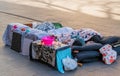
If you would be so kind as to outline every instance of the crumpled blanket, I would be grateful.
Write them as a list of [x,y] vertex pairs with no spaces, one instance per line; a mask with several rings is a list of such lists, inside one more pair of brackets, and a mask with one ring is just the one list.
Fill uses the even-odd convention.
[[71,28],[69,27],[62,27],[62,28],[51,30],[48,32],[50,35],[53,35],[57,37],[57,40],[61,42],[66,44],[71,45],[73,41],[73,39],[71,39],[71,32],[75,31]]
[[41,23],[37,24],[38,25],[34,28],[40,30],[47,32],[50,30],[55,29],[55,27],[53,23],[51,22],[45,22]]
[[95,35],[98,35],[102,37],[102,35],[96,31],[92,29],[88,28],[83,28],[79,30],[76,30],[70,34],[72,34],[72,37],[79,37],[83,39],[85,41],[87,41]]
[[42,37],[50,35],[44,31],[35,29],[30,28],[29,30],[28,28],[29,32],[27,34],[26,32],[25,38],[31,39],[31,40],[35,41],[36,40],[40,40]]
[[11,46],[12,36],[13,32],[15,32],[19,33],[23,35],[26,31],[26,29],[31,28],[27,26],[19,23],[12,23],[8,24],[8,25],[4,33],[2,38],[4,43],[5,43],[5,45]]

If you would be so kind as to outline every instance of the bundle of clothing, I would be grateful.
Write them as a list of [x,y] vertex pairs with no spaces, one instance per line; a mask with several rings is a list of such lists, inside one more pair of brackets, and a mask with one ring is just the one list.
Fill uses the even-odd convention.
[[120,37],[116,36],[112,36],[104,37],[105,36],[101,37],[100,35],[96,35],[92,36],[89,40],[84,42],[86,44],[83,44],[83,41],[79,40],[81,39],[76,39],[72,46],[72,51],[73,55],[78,61],[79,62],[92,62],[98,60],[103,60],[106,64],[110,64],[114,62],[117,58],[117,54],[118,56],[120,53]]

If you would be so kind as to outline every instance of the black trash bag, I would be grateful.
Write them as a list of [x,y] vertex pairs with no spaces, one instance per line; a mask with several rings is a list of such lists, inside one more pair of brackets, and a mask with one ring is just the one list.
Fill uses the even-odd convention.
[[111,46],[113,47],[113,51],[114,49],[117,53],[117,55],[120,55],[120,40],[119,40],[116,42],[111,44]]
[[117,55],[120,55],[120,46],[116,46],[118,47],[113,47],[113,51],[114,49],[117,53]]
[[102,54],[99,53],[99,51],[82,51],[84,52],[80,52],[76,54],[75,53],[75,58],[79,59],[78,60],[78,62],[92,62],[98,60],[102,60]]
[[72,46],[82,46],[82,44],[80,40],[78,39],[77,39],[73,42]]
[[106,44],[111,44],[117,42],[119,39],[120,41],[120,37],[118,36],[113,36],[101,37],[99,35],[95,35],[89,40],[92,41],[93,41],[97,43]]
[[116,36],[107,36],[109,37],[104,37],[101,41],[102,44],[112,44],[120,40],[120,37]]
[[89,41],[93,41],[97,43],[101,43],[102,37],[98,35],[94,35]]
[[94,58],[88,58],[81,61],[79,62],[83,63],[87,63],[99,61],[102,61],[102,58],[98,57]]
[[75,50],[79,50],[80,52],[83,51],[88,51],[95,50],[96,51],[100,49],[103,45],[99,43],[91,43],[93,44],[89,44],[81,46],[72,46],[72,50],[74,51]]

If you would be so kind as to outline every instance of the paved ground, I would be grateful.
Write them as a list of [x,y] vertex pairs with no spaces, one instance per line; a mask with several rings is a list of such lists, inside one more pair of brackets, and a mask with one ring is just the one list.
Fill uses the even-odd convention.
[[105,65],[104,63],[100,62],[87,63],[82,66],[84,67],[78,67],[77,70],[69,72],[64,73],[66,74],[61,74],[57,71],[45,65],[40,63],[34,62],[29,61],[28,57],[23,56],[13,51],[8,47],[5,47],[2,41],[2,35],[8,23],[14,22],[27,23],[35,21],[43,22],[44,21],[48,21],[59,22],[63,24],[65,26],[69,26],[75,29],[77,29],[85,27],[94,29],[99,32],[106,36],[111,35],[116,35],[120,36],[120,30],[119,32],[120,26],[120,0],[72,0],[23,0],[25,1],[19,0],[0,0],[0,26],[1,24],[0,33],[1,37],[0,44],[0,76],[119,76],[120,66],[120,56],[114,64],[110,65]]

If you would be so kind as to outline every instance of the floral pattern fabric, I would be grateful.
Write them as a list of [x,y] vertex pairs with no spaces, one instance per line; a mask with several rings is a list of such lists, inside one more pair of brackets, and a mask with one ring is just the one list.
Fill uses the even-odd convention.
[[83,29],[73,31],[71,34],[72,38],[80,37],[81,38],[85,40],[83,41],[88,41],[89,39],[95,35],[103,36],[101,34],[92,29],[86,28],[81,28]]
[[43,44],[42,43],[40,40],[36,40],[38,41],[34,41],[32,44],[32,47],[34,54],[35,59],[38,59],[43,61],[53,66],[54,68],[55,66],[56,52],[58,49],[63,47],[68,46],[58,42],[53,42],[55,43],[51,46],[46,46]]
[[113,50],[111,45],[108,44],[106,45],[101,48],[99,49],[101,50],[99,50],[103,57],[103,62],[104,60],[105,64],[111,64],[117,59],[117,55],[116,51]]

